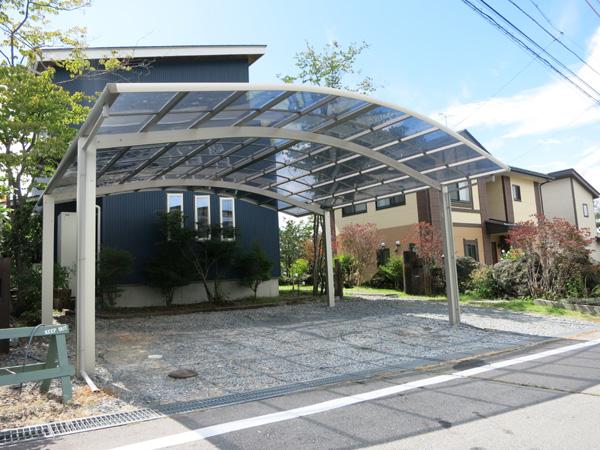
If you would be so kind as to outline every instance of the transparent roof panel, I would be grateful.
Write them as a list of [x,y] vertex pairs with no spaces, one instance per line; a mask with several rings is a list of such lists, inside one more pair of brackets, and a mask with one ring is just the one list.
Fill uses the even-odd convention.
[[[379,197],[431,187],[439,188],[440,184],[505,171],[506,167],[474,143],[429,119],[399,107],[377,101],[362,95],[331,89],[284,85],[263,87],[240,83],[122,83],[107,85],[108,95],[100,97],[105,103],[94,109],[84,127],[89,132],[95,133],[97,182],[108,193],[114,185],[135,187],[136,182],[161,181],[160,188],[170,188],[164,180],[189,180],[190,185],[200,188],[217,182],[244,198],[244,186],[265,194],[246,193],[245,199],[297,215],[305,214],[312,208],[336,208],[349,203],[374,200]],[[74,191],[77,179],[77,145],[75,140],[67,153],[68,167],[50,186]]]

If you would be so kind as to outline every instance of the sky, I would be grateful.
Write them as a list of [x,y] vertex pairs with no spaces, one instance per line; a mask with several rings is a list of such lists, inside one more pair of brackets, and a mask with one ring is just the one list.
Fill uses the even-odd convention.
[[[54,22],[62,26],[87,26],[89,46],[267,44],[266,54],[250,67],[250,82],[277,83],[277,75],[294,73],[294,55],[309,43],[319,48],[336,39],[343,45],[365,41],[370,45],[357,60],[357,68],[374,79],[377,89],[373,96],[428,115],[456,130],[468,128],[485,148],[507,164],[542,172],[574,168],[600,190],[600,107],[527,53],[476,14],[460,0],[318,1],[287,2],[283,1],[123,0],[94,0],[91,7],[61,17]],[[506,0],[487,0],[574,72],[600,92],[600,18],[584,0],[513,0],[586,61],[585,65],[544,32]],[[600,1],[590,1],[600,13]]]

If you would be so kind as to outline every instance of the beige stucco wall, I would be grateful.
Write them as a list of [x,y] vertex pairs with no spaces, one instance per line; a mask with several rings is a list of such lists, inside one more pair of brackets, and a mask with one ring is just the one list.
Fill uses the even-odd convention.
[[512,185],[518,185],[521,189],[521,201],[513,201],[514,219],[515,223],[532,219],[537,213],[535,198],[535,194],[534,181],[529,178],[512,173],[510,176],[511,188],[511,199],[512,197]]
[[488,203],[488,211],[490,218],[503,221],[507,220],[504,205],[504,201],[502,185],[502,179],[500,175],[497,175],[490,181],[486,183],[486,191]]
[[575,213],[573,209],[573,204],[570,178],[563,178],[545,183],[541,186],[544,211],[545,217],[552,218],[558,217],[563,218],[575,226]]
[[[595,237],[595,229],[596,231],[594,212],[593,197],[591,193],[587,190],[577,181],[573,179],[573,187],[575,198],[575,204],[578,226],[579,224],[579,229],[587,229]],[[585,202],[588,206],[588,217],[584,217],[583,212],[583,205]]]
[[483,238],[482,229],[473,227],[461,227],[455,226],[453,228],[454,236],[455,254],[458,256],[465,256],[464,249],[464,240],[477,240],[478,245],[479,261],[484,263],[484,257]]
[[473,211],[471,212],[454,210],[453,209],[452,214],[453,223],[457,224],[466,223],[473,224],[477,224],[477,225],[481,223],[481,216],[479,211]]
[[418,222],[418,217],[416,193],[406,194],[406,205],[398,206],[380,210],[376,210],[375,202],[371,202],[367,203],[367,211],[366,213],[343,217],[340,209],[335,210],[335,216],[336,234],[340,232],[346,224],[363,224],[372,223],[376,225],[379,230],[384,229],[413,224]]

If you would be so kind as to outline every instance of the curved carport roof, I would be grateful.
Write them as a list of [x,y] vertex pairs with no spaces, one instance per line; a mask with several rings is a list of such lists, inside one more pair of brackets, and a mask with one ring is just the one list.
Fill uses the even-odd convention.
[[458,296],[448,184],[459,181],[505,171],[509,169],[471,141],[424,116],[404,108],[359,94],[333,89],[301,86],[207,83],[157,83],[107,84],[43,193],[44,219],[42,259],[42,318],[45,323],[52,323],[54,232],[54,203],[77,199],[77,352],[79,372],[93,371],[95,364],[95,291],[96,238],[95,196],[154,189],[203,189],[234,196],[253,203],[297,216],[313,213],[325,215],[327,278],[329,305],[334,305],[331,242],[331,212],[336,208],[430,188],[441,189],[445,239],[446,269],[450,323],[459,323]]
[[240,83],[119,83],[107,85],[44,193],[53,193],[57,199],[74,199],[77,176],[77,141],[96,147],[97,195],[148,189],[171,188],[206,188],[235,194],[243,199],[298,216],[406,193],[506,170],[505,166],[476,144],[436,122],[411,110],[355,93],[327,88],[286,85],[259,85]]

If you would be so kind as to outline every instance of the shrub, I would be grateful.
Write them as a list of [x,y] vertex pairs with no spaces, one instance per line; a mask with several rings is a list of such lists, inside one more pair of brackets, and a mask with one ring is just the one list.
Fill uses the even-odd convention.
[[130,252],[124,250],[106,247],[101,249],[97,266],[97,292],[100,298],[101,306],[114,306],[116,298],[120,295],[121,289],[117,286],[120,279],[131,272],[133,264],[133,258]]
[[355,260],[353,256],[349,254],[341,254],[336,258],[340,263],[342,272],[344,287],[349,288],[353,287],[356,283],[357,279],[356,272],[356,264]]
[[178,247],[170,241],[164,241],[159,244],[157,253],[144,265],[144,276],[148,285],[159,289],[165,300],[165,304],[168,306],[172,305],[175,292],[177,288],[188,285],[193,281],[194,273],[190,266],[181,256]]
[[509,298],[528,296],[531,295],[528,278],[527,263],[524,258],[518,259],[503,259],[493,266],[493,276],[498,288],[498,295]]
[[235,266],[240,276],[240,282],[244,285],[248,286],[253,291],[255,299],[257,296],[257,292],[258,286],[264,281],[271,279],[271,271],[274,263],[269,259],[263,249],[256,244],[251,249],[238,256]]
[[586,230],[580,230],[566,220],[557,218],[550,220],[541,215],[534,220],[519,223],[509,234],[509,240],[512,247],[522,252],[526,264],[524,266],[531,295],[536,297],[540,296],[551,300],[563,297],[571,292],[581,296],[582,290],[582,275],[589,263],[590,251],[587,245],[591,242],[590,233]]
[[339,242],[343,251],[353,256],[354,264],[354,268],[355,284],[359,284],[364,281],[365,274],[368,268],[376,265],[376,251],[379,240],[377,228],[375,224],[369,223],[367,224],[349,224],[343,227],[338,237]]
[[397,290],[401,290],[404,288],[403,271],[403,261],[402,257],[396,256],[391,256],[387,262],[379,267],[379,271],[388,282],[391,287]]
[[457,257],[456,260],[456,265],[458,278],[459,290],[461,292],[466,292],[469,288],[471,278],[471,274],[479,265],[477,261],[470,257]]
[[498,287],[494,278],[492,268],[486,265],[482,265],[471,272],[470,283],[470,293],[479,298],[490,299],[497,298],[498,294]]

